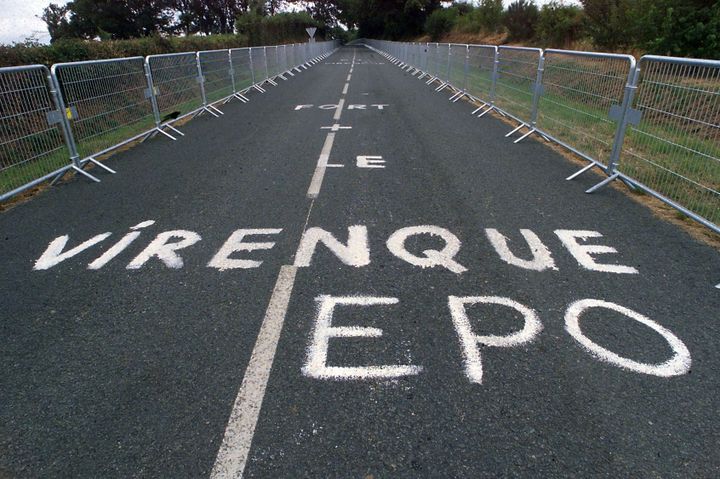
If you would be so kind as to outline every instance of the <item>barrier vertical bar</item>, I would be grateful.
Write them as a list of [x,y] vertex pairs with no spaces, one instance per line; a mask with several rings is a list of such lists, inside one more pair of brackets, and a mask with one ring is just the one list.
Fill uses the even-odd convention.
[[[70,159],[73,164],[72,169],[95,182],[100,182],[100,179],[84,171],[83,167],[69,120],[68,116],[72,114],[70,109],[67,108],[59,86],[59,82],[53,66],[50,71],[50,75],[51,95],[56,104],[61,115],[61,130],[70,154]],[[58,180],[65,172],[56,176],[52,183]]]

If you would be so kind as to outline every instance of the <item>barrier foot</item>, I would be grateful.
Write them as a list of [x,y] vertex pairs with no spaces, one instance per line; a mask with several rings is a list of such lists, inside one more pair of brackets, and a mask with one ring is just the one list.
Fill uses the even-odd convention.
[[[457,94],[450,98],[450,100],[454,103],[458,101],[463,98],[467,94],[464,92],[458,92]],[[453,98],[454,96],[454,100]]]
[[443,90],[448,84],[447,82],[442,82],[435,90],[435,92],[438,92]]
[[512,143],[516,144],[518,143],[529,136],[536,131],[535,128],[533,128],[516,140]]
[[587,171],[598,165],[594,162],[591,162],[591,163],[587,165],[578,171],[566,178],[566,181],[570,181],[573,180]]
[[429,77],[430,79],[425,83],[428,85],[434,82],[436,78],[431,76]]
[[423,72],[422,73],[420,76],[416,77],[420,80],[426,77],[427,75],[427,73]]
[[256,84],[252,86],[261,93],[265,93],[267,91],[259,86],[259,85]]
[[269,83],[274,86],[278,86],[278,84],[271,79],[269,77],[266,81]]
[[509,137],[518,131],[526,125],[522,123],[521,124],[504,136],[507,137],[505,138]]
[[[216,118],[220,118],[220,115],[219,115],[212,110],[210,109],[210,105],[206,106],[205,105],[201,111],[205,111],[209,113]],[[220,111],[219,109],[218,111]],[[222,113],[221,111],[220,113]]]
[[302,73],[302,69],[301,71],[298,67],[294,67],[294,70],[298,73]]
[[494,106],[491,105],[484,111],[480,114],[479,113],[478,118],[481,118],[488,113],[494,110]]
[[242,95],[238,93],[235,93],[234,95],[233,93],[233,97],[239,100],[244,103],[247,103],[249,100],[245,97]]
[[603,188],[619,177],[619,173],[614,173],[614,174],[605,179],[601,182],[596,185],[585,191],[585,193],[590,194],[591,194]]
[[73,164],[72,168],[75,172],[81,174],[91,180],[98,183],[102,181],[99,179],[80,168],[74,165]]
[[155,133],[155,134],[159,133],[164,135],[171,139],[171,140],[176,141],[176,138],[164,131],[160,128],[156,128]]
[[69,170],[63,170],[54,177],[50,183],[50,186],[54,186]]
[[112,174],[116,174],[116,171],[112,169],[100,162],[91,157],[90,157],[85,160],[85,163],[92,163],[97,166],[103,169]]
[[296,75],[290,70],[288,70],[284,73],[294,77]]
[[[175,133],[181,136],[185,136],[186,135],[173,126],[169,124],[162,125],[171,130]],[[162,129],[162,126],[161,127]]]

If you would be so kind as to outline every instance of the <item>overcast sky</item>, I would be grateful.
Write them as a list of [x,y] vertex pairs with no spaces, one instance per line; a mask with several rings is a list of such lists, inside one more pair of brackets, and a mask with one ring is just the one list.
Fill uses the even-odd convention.
[[[33,36],[43,43],[49,43],[49,35],[43,21],[37,18],[42,12],[45,7],[51,3],[63,4],[67,3],[67,0],[0,0],[0,43],[8,44],[21,41],[29,37]],[[551,0],[535,0],[539,4],[547,3]],[[565,3],[578,3],[576,0],[572,1],[565,0]],[[512,0],[503,0],[506,5],[512,2]]]

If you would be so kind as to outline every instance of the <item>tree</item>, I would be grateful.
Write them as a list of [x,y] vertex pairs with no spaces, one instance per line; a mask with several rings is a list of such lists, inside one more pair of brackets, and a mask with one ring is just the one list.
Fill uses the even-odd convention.
[[503,18],[503,23],[507,29],[511,39],[516,40],[524,40],[532,38],[535,34],[536,26],[538,21],[539,11],[537,6],[533,1],[521,0],[517,0],[508,6]]
[[58,39],[71,37],[80,38],[93,38],[97,37],[117,39],[139,37],[169,31],[173,17],[172,4],[171,0],[75,0],[62,7],[53,3],[45,9],[41,17],[47,25],[53,41]]

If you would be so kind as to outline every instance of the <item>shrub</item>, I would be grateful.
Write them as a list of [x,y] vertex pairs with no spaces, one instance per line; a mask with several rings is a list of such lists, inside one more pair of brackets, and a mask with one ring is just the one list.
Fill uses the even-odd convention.
[[531,0],[517,0],[509,5],[507,10],[504,15],[503,19],[503,23],[507,29],[510,39],[515,40],[526,40],[534,37],[539,15],[539,11],[537,5]]
[[246,37],[242,35],[227,34],[203,36],[195,35],[183,37],[146,37],[128,40],[118,40],[100,41],[75,39],[59,40],[50,45],[38,45],[30,43],[24,43],[7,46],[0,45],[0,66],[11,66],[33,64],[44,64],[49,66],[54,63],[111,58],[115,58],[190,51],[243,47],[248,45]]
[[542,42],[544,46],[561,47],[566,46],[579,39],[583,34],[583,10],[577,6],[571,5],[565,5],[555,1],[544,5],[540,11],[537,26],[537,38]]
[[436,10],[427,17],[425,24],[425,30],[434,42],[440,40],[442,36],[450,32],[454,26],[456,22],[458,14],[456,9],[452,8],[442,8]]

